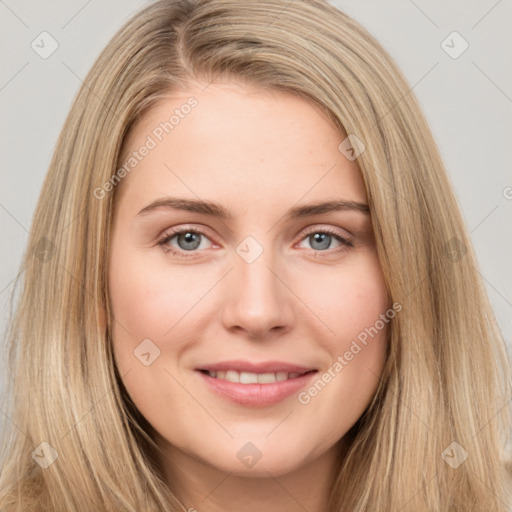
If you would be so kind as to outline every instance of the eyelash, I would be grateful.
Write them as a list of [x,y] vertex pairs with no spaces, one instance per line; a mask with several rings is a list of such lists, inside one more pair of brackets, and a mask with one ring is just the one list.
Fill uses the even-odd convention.
[[[163,247],[165,252],[169,252],[178,257],[185,258],[193,257],[183,254],[187,252],[193,253],[197,251],[188,251],[178,250],[166,244],[177,235],[185,233],[190,233],[199,234],[209,238],[206,232],[199,228],[195,227],[193,228],[182,228],[170,231],[163,234],[158,241],[158,245]],[[321,229],[313,227],[307,229],[300,241],[304,240],[309,234],[318,233],[327,234],[332,236],[339,241],[342,245],[336,249],[330,250],[330,249],[319,251],[312,250],[316,252],[331,252],[336,253],[343,252],[354,246],[351,239],[340,235],[338,231],[331,228],[323,228]]]

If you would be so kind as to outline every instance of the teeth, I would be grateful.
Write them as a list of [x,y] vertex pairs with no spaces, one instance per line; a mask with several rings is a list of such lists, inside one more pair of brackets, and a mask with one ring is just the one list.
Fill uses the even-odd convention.
[[263,373],[241,372],[230,370],[227,371],[208,371],[209,376],[215,378],[235,383],[250,384],[258,383],[263,384],[269,384],[295,378],[301,375],[299,372],[283,372],[283,371],[272,373]]
[[230,370],[228,372],[227,370],[225,376],[225,380],[226,380],[230,382],[239,383],[240,381],[240,376],[239,372]]
[[245,372],[241,372],[239,375],[239,382],[245,384],[249,384],[258,383],[258,375],[254,373]]
[[275,383],[276,381],[276,375],[273,373],[261,373],[263,374],[258,374],[257,377],[258,383],[263,383],[261,384],[268,383]]

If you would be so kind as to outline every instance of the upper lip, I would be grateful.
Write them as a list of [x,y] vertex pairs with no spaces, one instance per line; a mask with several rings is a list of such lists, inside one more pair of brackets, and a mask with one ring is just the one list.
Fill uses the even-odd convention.
[[312,367],[294,364],[278,361],[254,362],[239,360],[232,360],[230,361],[224,361],[212,364],[209,364],[198,367],[197,370],[216,371],[227,371],[232,370],[240,372],[261,373],[272,373],[281,372],[296,373],[303,374],[316,369]]

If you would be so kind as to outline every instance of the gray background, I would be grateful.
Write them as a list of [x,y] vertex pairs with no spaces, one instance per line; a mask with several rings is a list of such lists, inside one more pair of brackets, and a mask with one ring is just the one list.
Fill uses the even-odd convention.
[[[331,2],[363,24],[390,52],[404,72],[423,107],[446,164],[475,247],[490,299],[506,339],[510,343],[512,331],[512,229],[512,153],[510,149],[512,138],[512,63],[509,56],[512,45],[512,0],[453,1],[421,0],[343,0]],[[92,63],[115,32],[137,9],[148,2],[140,0],[44,0],[0,0],[0,37],[1,45],[0,88],[0,148],[1,160],[0,213],[1,238],[0,297],[1,309],[0,326],[4,332],[13,281],[17,273],[37,199],[57,138],[74,97]],[[456,59],[449,57],[440,44],[455,30],[469,43],[468,49]],[[44,60],[30,45],[45,30],[59,43],[57,50]],[[461,45],[450,37],[447,43],[456,51]],[[0,356],[0,371],[6,358]]]

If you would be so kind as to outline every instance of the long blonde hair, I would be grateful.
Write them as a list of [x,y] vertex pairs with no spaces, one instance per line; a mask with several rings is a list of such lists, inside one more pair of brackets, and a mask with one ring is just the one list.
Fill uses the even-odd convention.
[[[510,364],[506,348],[477,269],[477,262],[443,163],[417,100],[399,69],[379,43],[353,19],[322,0],[158,0],[143,9],[122,27],[98,58],[79,91],[58,141],[34,216],[20,280],[21,289],[8,337],[12,373],[0,484],[1,511],[181,511],[186,509],[165,485],[157,450],[148,433],[148,426],[125,392],[113,358],[106,267],[115,188],[100,197],[94,193],[115,175],[126,134],[155,103],[196,79],[207,83],[221,78],[284,91],[315,101],[340,130],[340,142],[354,134],[367,148],[356,160],[365,183],[380,263],[392,301],[400,302],[402,310],[391,322],[388,357],[378,390],[369,408],[347,435],[351,442],[332,489],[329,511],[504,511],[510,499],[510,465],[505,444],[510,432]],[[40,456],[48,468],[35,463]]]

